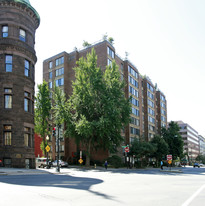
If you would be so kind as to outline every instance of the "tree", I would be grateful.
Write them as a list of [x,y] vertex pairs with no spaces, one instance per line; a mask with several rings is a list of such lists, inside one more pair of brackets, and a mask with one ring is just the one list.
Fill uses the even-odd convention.
[[154,145],[156,149],[152,154],[156,159],[158,164],[160,161],[161,159],[162,161],[163,156],[167,155],[169,151],[169,147],[168,145],[162,137],[158,135],[155,135],[153,139],[151,140],[151,144],[153,144]]
[[39,90],[35,99],[35,131],[38,135],[39,133],[43,139],[43,145],[44,151],[43,149],[44,156],[46,153],[45,147],[46,143],[46,136],[49,135],[49,119],[51,107],[51,104],[50,95],[47,82],[43,81],[43,83],[39,85],[38,86],[38,90]]
[[53,113],[53,118],[54,124],[58,126],[59,127],[63,124],[65,119],[68,114],[66,112],[66,99],[64,91],[55,85],[54,84],[53,99],[53,103],[52,107]]
[[132,143],[130,150],[130,154],[133,155],[134,155],[138,158],[143,158],[144,156],[147,157],[154,153],[156,150],[155,145],[154,145],[149,142],[143,141],[138,140],[140,139],[135,138],[135,139]]
[[108,40],[111,44],[114,44],[114,39],[111,37],[109,37]]
[[171,123],[170,121],[169,127],[168,129],[164,128],[162,128],[162,130],[161,134],[164,139],[168,145],[169,147],[169,153],[172,154],[174,160],[176,160],[178,156],[179,158],[183,157],[183,141],[181,136],[179,132],[180,128],[179,128],[178,124],[172,121]]
[[83,48],[84,46],[85,48],[91,46],[91,44],[84,40],[83,44]]
[[86,165],[89,166],[90,162],[90,156],[91,148],[96,148],[94,149],[102,148],[106,150],[113,151],[118,147],[123,139],[120,134],[124,125],[128,124],[131,110],[129,100],[125,98],[123,90],[125,86],[124,82],[120,80],[120,75],[119,70],[115,62],[112,63],[112,67],[108,66],[104,73],[97,65],[97,57],[93,48],[91,53],[87,54],[87,58],[82,58],[77,62],[77,66],[74,70],[76,79],[73,83],[73,93],[67,104],[67,113],[68,115],[65,119],[66,123],[67,133],[69,136],[74,137],[77,143],[81,143],[86,150]]

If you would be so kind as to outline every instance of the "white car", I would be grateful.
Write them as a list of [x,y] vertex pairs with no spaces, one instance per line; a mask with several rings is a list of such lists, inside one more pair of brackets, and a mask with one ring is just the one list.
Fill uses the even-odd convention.
[[[59,161],[59,166],[62,167],[68,167],[68,163],[64,161],[60,160]],[[57,167],[57,160],[55,160],[52,164],[52,166]]]
[[204,164],[200,163],[199,165],[200,167],[204,167]]

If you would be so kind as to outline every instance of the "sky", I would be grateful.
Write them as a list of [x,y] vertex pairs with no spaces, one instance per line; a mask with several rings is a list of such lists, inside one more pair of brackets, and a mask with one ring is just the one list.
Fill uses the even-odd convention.
[[128,58],[138,69],[141,74],[149,76],[153,83],[157,83],[159,89],[165,94],[167,101],[167,109],[168,121],[174,121],[181,120],[194,128],[197,132],[205,137],[205,94],[204,90],[205,72],[205,0],[97,0],[77,0],[73,1],[69,0],[30,0],[31,5],[36,9],[40,16],[41,20],[40,25],[36,32],[36,40],[35,48],[38,60],[36,66],[36,85],[42,83],[43,61],[48,58],[64,51],[68,52],[72,52],[76,46],[80,50],[84,40],[92,44],[102,39],[105,34],[114,38],[114,45],[116,53],[123,58],[125,58],[125,53],[128,52]]

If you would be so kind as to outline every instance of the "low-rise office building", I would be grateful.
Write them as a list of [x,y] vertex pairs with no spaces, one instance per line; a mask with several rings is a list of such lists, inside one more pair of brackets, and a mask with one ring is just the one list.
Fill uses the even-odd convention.
[[176,121],[180,128],[180,133],[184,142],[184,154],[185,152],[188,156],[188,158],[189,162],[193,162],[195,161],[197,156],[199,155],[200,151],[200,146],[199,141],[198,132],[188,124],[183,122],[184,121]]

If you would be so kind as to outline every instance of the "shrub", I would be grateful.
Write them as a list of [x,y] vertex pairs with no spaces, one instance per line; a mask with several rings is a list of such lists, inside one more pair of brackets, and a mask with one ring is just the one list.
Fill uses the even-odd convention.
[[115,167],[113,168],[118,168],[122,166],[123,164],[122,160],[119,156],[115,155],[111,156],[113,157],[109,157],[107,161],[108,161],[108,165]]

